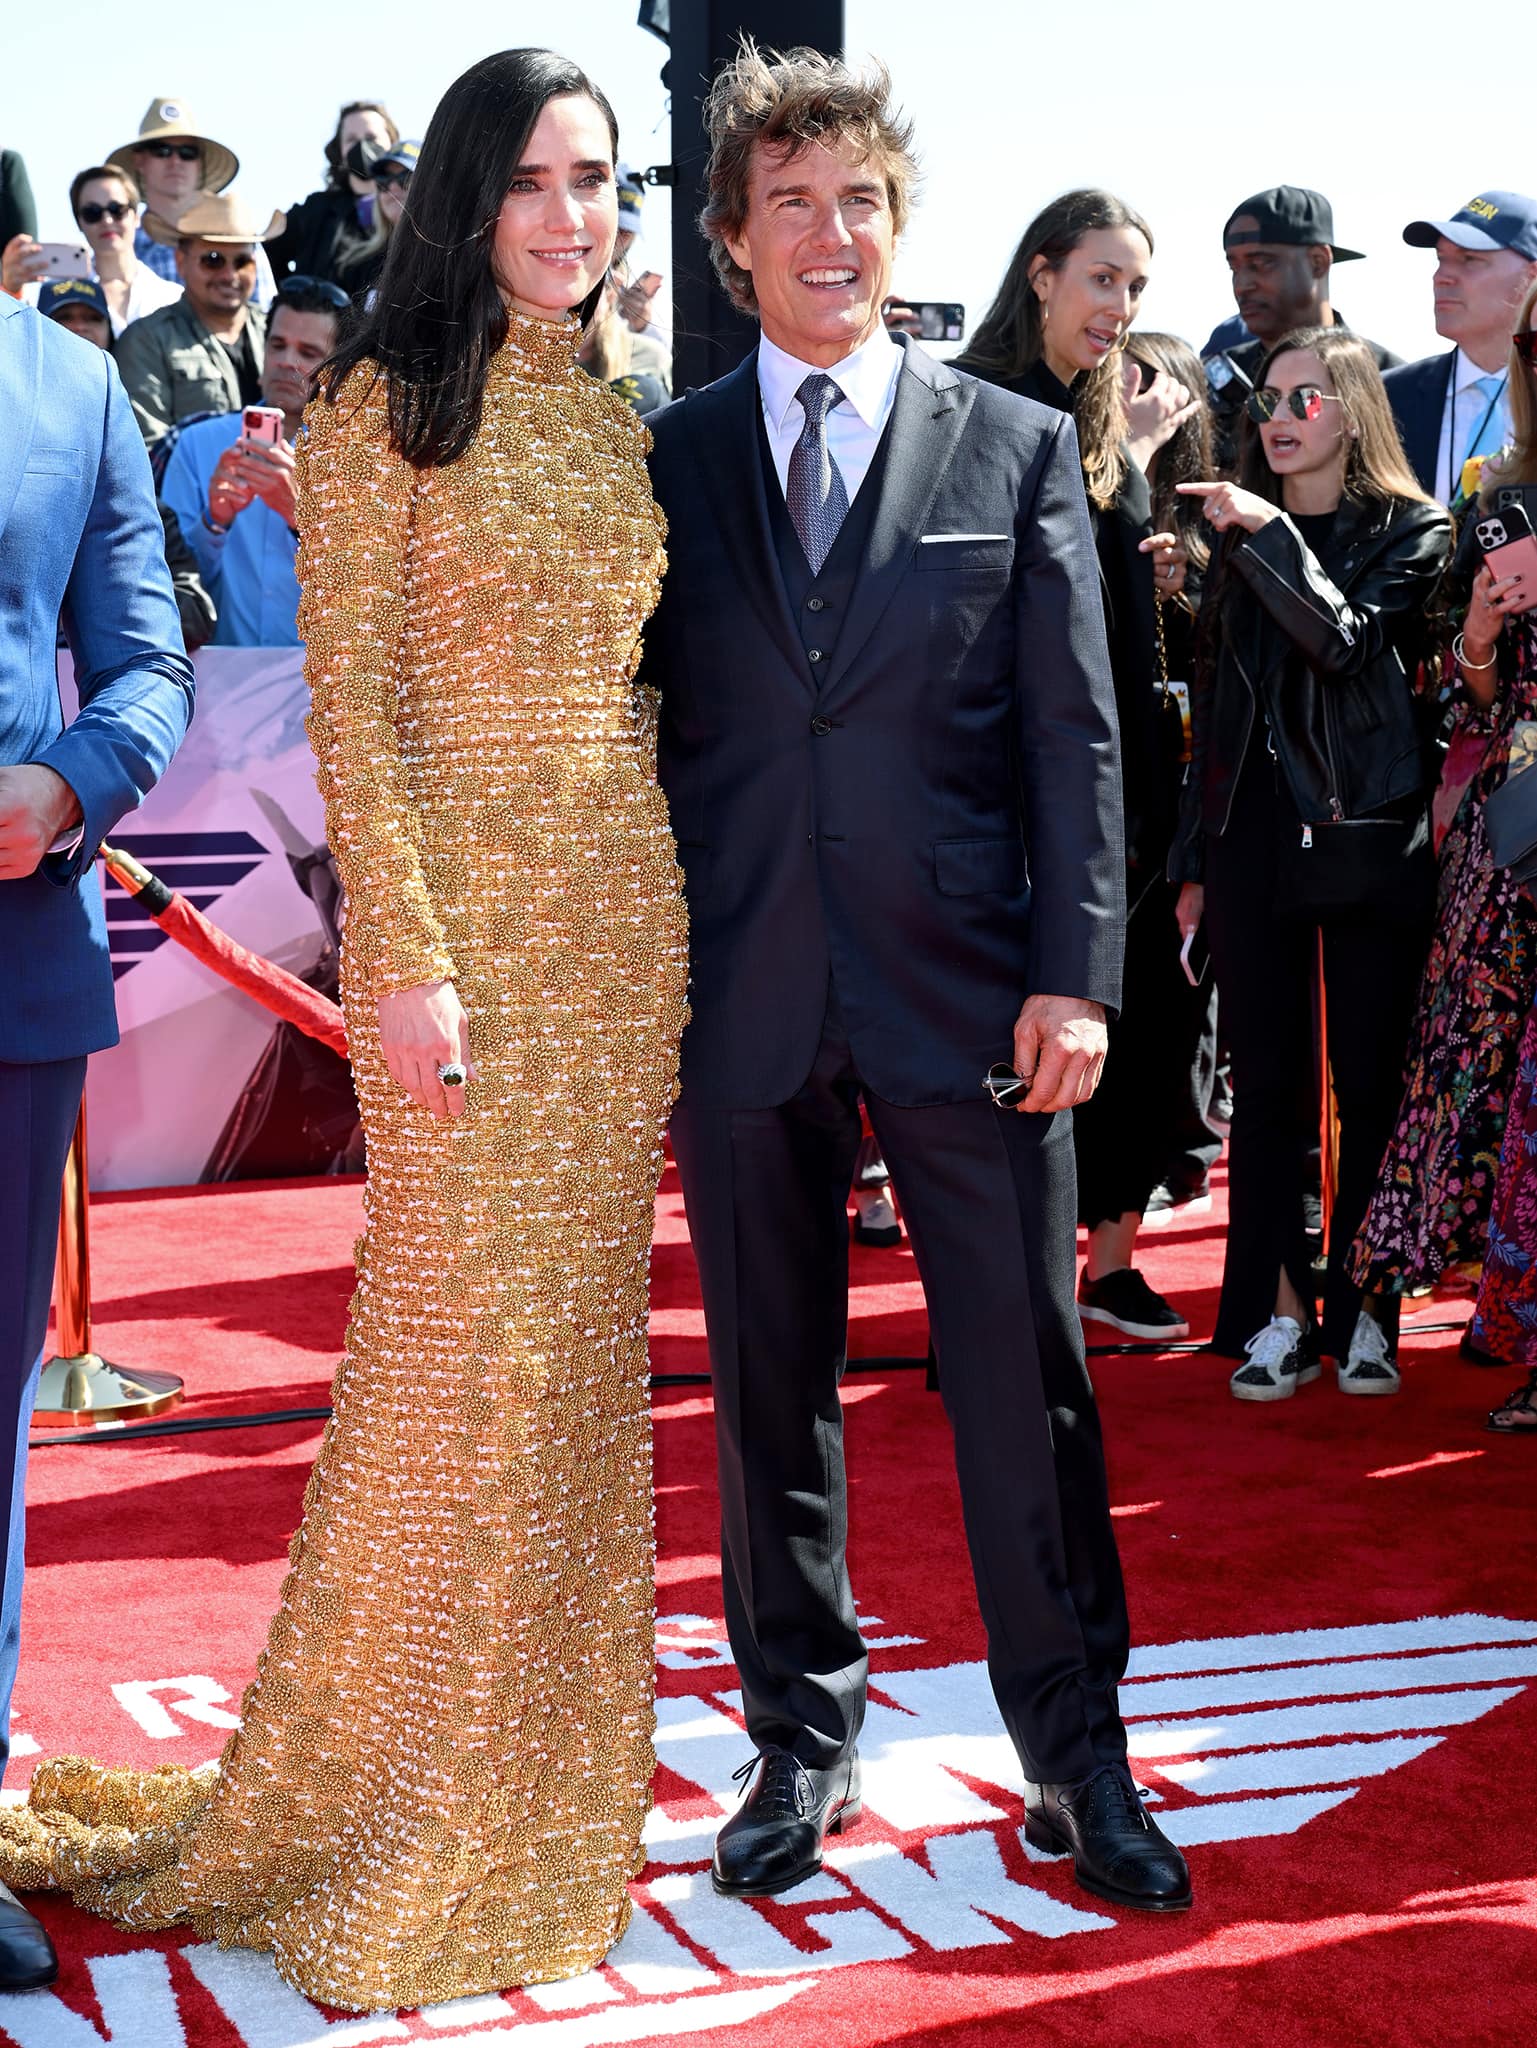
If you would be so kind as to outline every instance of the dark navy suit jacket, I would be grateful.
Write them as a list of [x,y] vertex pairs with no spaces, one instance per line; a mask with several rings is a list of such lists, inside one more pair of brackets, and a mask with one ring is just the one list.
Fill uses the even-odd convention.
[[[1408,459],[1423,489],[1434,496],[1437,489],[1437,464],[1445,403],[1456,355],[1456,349],[1387,370],[1383,382]],[[1452,479],[1454,494],[1458,477]]]
[[[0,1062],[25,1063],[74,1057],[116,1042],[117,1032],[101,892],[94,864],[100,841],[157,781],[183,736],[192,710],[193,678],[181,635],[147,455],[113,362],[103,351],[0,294],[0,765],[47,764],[75,789],[84,816],[83,834],[73,853],[49,856],[35,875],[0,883]],[[66,730],[58,691],[56,649],[60,617],[75,663],[80,710]]]
[[683,1039],[682,1086],[692,1101],[746,1107],[783,1103],[806,1079],[817,1051],[832,977],[861,1078],[876,1095],[903,1106],[978,1099],[988,1065],[1011,1057],[1013,1020],[1031,991],[1119,1003],[1124,916],[1118,741],[1095,554],[1070,418],[951,371],[905,340],[884,465],[866,480],[880,491],[845,618],[816,615],[823,658],[812,664],[803,623],[792,616],[769,525],[755,354],[725,378],[653,415],[652,483],[669,519],[668,567],[641,678],[661,690],[659,764],[684,867],[690,916],[692,1020]]

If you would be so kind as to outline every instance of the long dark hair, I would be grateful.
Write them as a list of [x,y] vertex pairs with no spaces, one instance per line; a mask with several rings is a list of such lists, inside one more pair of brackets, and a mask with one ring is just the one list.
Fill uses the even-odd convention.
[[[492,265],[495,226],[515,168],[523,161],[532,131],[549,100],[574,96],[590,97],[604,114],[617,156],[617,124],[610,103],[578,66],[546,49],[506,50],[482,59],[448,86],[428,126],[400,223],[390,238],[375,296],[326,364],[318,389],[333,404],[350,373],[363,364],[385,378],[391,441],[401,456],[419,468],[444,466],[464,453],[479,431],[488,365],[507,337],[508,318]],[[578,309],[585,325],[601,300],[600,283]]]
[[[1094,187],[1067,192],[1048,204],[1025,229],[992,304],[965,351],[963,366],[973,363],[1007,378],[1021,378],[1044,354],[1043,307],[1030,278],[1038,256],[1051,270],[1058,270],[1090,231],[1127,228],[1142,234],[1152,252],[1153,236],[1145,220],[1112,193]],[[1121,352],[1114,349],[1074,387],[1073,409],[1088,496],[1103,510],[1113,504],[1124,480],[1126,419],[1120,384]]]
[[1197,411],[1184,421],[1157,452],[1148,474],[1155,530],[1177,532],[1195,569],[1204,570],[1210,557],[1209,530],[1205,525],[1201,500],[1177,493],[1179,483],[1209,480],[1214,476],[1212,424],[1204,367],[1194,349],[1181,337],[1163,332],[1134,330],[1126,336],[1125,355],[1150,368],[1166,372],[1201,401]]

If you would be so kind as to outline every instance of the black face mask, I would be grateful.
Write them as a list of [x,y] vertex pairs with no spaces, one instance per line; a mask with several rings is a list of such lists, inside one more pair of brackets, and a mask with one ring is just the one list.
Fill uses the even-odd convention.
[[373,166],[384,154],[387,146],[367,138],[358,138],[346,150],[343,161],[348,172],[359,179],[371,181]]

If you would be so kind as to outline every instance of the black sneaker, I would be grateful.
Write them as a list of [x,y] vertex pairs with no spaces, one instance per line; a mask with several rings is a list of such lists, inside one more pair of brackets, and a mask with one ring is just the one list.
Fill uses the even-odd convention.
[[1315,1326],[1302,1327],[1293,1317],[1277,1315],[1245,1345],[1246,1363],[1238,1367],[1230,1377],[1230,1391],[1235,1398],[1248,1401],[1271,1402],[1293,1397],[1299,1385],[1318,1380],[1322,1370],[1319,1347],[1319,1332]]
[[1093,1282],[1085,1269],[1079,1285],[1077,1304],[1079,1316],[1084,1323],[1103,1323],[1129,1337],[1153,1341],[1176,1341],[1189,1337],[1189,1323],[1132,1268],[1118,1269]]

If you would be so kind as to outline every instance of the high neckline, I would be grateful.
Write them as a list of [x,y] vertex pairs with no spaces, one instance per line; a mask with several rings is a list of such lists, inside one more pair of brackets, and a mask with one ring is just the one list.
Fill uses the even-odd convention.
[[509,308],[507,334],[500,355],[515,373],[533,381],[553,384],[567,380],[571,375],[582,336],[581,323],[574,313],[559,320],[549,321]]

